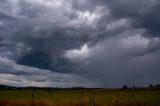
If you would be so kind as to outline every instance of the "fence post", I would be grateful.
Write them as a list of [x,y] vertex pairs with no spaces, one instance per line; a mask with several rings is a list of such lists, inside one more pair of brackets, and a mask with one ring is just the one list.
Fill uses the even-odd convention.
[[88,106],[88,96],[86,94],[85,101],[85,105]]
[[92,103],[93,101],[93,106],[97,105],[95,103],[95,95],[93,93],[93,99]]
[[34,94],[32,92],[32,95],[31,106],[34,106]]

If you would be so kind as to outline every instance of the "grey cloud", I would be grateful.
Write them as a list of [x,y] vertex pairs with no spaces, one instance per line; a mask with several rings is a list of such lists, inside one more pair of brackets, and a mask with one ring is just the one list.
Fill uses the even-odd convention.
[[[55,2],[54,0],[47,1],[43,0],[4,0],[0,2],[0,53],[0,58],[6,58],[14,63],[11,64],[0,62],[1,74],[7,74],[8,77],[13,77],[18,76],[22,82],[18,83],[18,85],[32,84],[26,81],[30,80],[35,82],[45,82],[44,86],[50,86],[56,77],[57,82],[55,82],[57,86],[66,86],[65,81],[71,86],[74,85],[83,85],[82,83],[72,82],[72,80],[79,79],[81,79],[80,82],[88,82],[83,86],[86,86],[92,79],[98,79],[102,82],[104,86],[119,86],[125,83],[132,85],[144,85],[148,83],[159,81],[158,75],[159,71],[159,44],[160,46],[159,29],[159,0],[137,0],[133,1],[129,0],[121,0],[117,1],[109,0],[59,0]],[[77,78],[77,76],[77,75],[89,77],[88,78]],[[64,80],[69,78],[64,76],[64,74],[70,75],[69,76],[70,81]],[[45,74],[46,77],[41,79],[41,74]],[[28,70],[20,70],[25,66]],[[74,74],[75,78],[71,78],[70,74]],[[94,81],[98,86],[98,82]],[[72,58],[70,54],[74,55]],[[59,82],[65,82],[60,84]]]
[[114,17],[119,19],[120,18],[124,18],[124,17],[133,19],[134,20],[134,24],[133,25],[138,28],[143,27],[149,30],[147,31],[150,32],[152,34],[156,34],[157,37],[159,34],[159,23],[160,21],[158,17],[159,17],[159,13],[158,15],[159,9],[160,11],[159,4],[160,2],[158,0],[154,0],[150,1],[151,0],[137,0],[133,1],[129,0],[121,0],[119,1],[105,1],[107,2],[107,6],[109,6],[111,13]]
[[[15,63],[16,62],[10,60],[6,58],[0,58],[0,65],[1,63],[0,72],[1,73],[0,75],[1,83],[7,83],[5,84],[12,83],[11,85],[18,86],[41,86],[43,87],[48,86],[55,87],[59,84],[55,85],[53,84],[58,83],[59,83],[60,87],[65,87],[80,86],[84,84],[86,84],[87,87],[96,86],[101,86],[96,80],[92,83],[89,79],[84,76],[72,74],[64,74],[60,73],[52,72],[48,70],[45,70],[31,67],[27,66],[19,65]],[[61,86],[64,84],[66,86]],[[69,84],[68,86],[66,85]]]
[[[159,66],[157,65],[159,60],[159,55],[158,57],[159,49],[160,39],[156,37],[155,38],[145,37],[144,36],[145,32],[144,31],[139,29],[140,30],[129,30],[124,32],[120,34],[115,37],[109,38],[107,38],[102,41],[98,43],[93,47],[89,47],[87,51],[89,52],[83,52],[88,55],[82,59],[80,59],[84,57],[77,57],[73,61],[71,57],[66,57],[69,58],[74,62],[77,62],[77,66],[74,69],[78,71],[76,72],[81,74],[84,73],[89,74],[91,78],[96,78],[96,77],[100,78],[104,85],[105,86],[116,87],[114,86],[119,87],[124,84],[141,86],[144,86],[152,82],[157,83],[159,82],[159,78],[157,74],[158,72],[159,74]],[[77,50],[76,52],[74,49],[72,55],[76,53],[77,54],[82,52],[81,50]]]

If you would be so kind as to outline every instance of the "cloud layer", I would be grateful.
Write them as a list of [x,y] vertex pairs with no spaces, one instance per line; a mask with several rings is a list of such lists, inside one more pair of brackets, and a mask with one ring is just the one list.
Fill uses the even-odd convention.
[[129,0],[121,0],[117,1],[109,0],[33,0],[2,0],[0,3],[0,79],[2,84],[6,84],[20,86],[43,86],[66,87],[78,86],[93,87],[118,87],[124,84],[142,86],[152,83],[159,83],[160,65],[159,67],[160,59],[160,40],[159,36],[160,20],[159,10],[160,4],[159,0],[137,0],[133,1]]

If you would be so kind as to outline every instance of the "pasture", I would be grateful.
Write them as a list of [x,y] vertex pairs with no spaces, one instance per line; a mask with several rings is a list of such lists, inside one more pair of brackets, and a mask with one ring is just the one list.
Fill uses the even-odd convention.
[[0,90],[0,106],[160,106],[160,88],[140,88],[138,89],[93,89],[73,90],[69,89],[57,90]]

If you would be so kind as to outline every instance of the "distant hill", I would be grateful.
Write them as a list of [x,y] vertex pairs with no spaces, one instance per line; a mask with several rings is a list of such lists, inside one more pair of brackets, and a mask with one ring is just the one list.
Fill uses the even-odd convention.
[[6,85],[1,85],[0,83],[0,89],[12,89],[17,87],[14,87]]
[[0,88],[7,87],[11,87],[13,86],[1,85],[0,83]]

